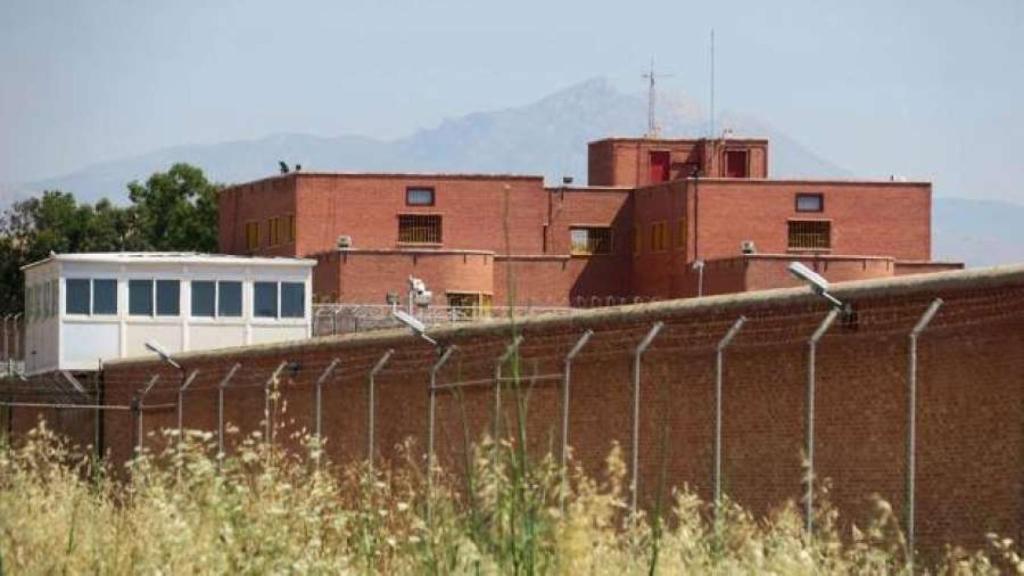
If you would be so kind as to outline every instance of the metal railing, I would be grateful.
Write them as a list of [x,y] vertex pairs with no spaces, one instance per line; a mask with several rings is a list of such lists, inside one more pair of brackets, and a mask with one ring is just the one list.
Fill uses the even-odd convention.
[[[392,306],[385,304],[378,305],[368,304],[313,304],[313,335],[318,336],[394,328],[402,325],[391,314]],[[495,321],[505,319],[511,315],[520,318],[552,313],[561,314],[569,314],[579,309],[567,307],[537,306],[432,306],[415,309],[415,316],[429,326],[452,324]]]

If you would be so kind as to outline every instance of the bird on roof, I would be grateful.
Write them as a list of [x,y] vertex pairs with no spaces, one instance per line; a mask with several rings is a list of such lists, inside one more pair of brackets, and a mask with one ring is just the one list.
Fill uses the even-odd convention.
[[279,161],[279,169],[281,174],[288,174],[290,170],[287,163],[283,161]]

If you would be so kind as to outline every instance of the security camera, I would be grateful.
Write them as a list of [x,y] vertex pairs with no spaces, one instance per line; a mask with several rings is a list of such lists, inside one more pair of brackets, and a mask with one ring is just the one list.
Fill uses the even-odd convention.
[[404,324],[409,328],[417,335],[427,341],[436,346],[437,342],[426,334],[426,327],[424,323],[414,316],[398,309],[392,309],[392,316]]
[[149,340],[144,343],[145,348],[157,354],[163,361],[180,370],[181,366],[171,358],[170,353],[163,348],[159,343],[154,340]]
[[828,292],[830,284],[826,279],[803,264],[795,261],[789,264],[788,271],[797,278],[807,283],[815,293],[826,299],[834,306],[838,308],[844,308],[843,303]]
[[412,302],[419,306],[424,307],[428,306],[431,302],[432,298],[432,292],[427,289],[425,282],[421,279],[409,276],[410,293]]

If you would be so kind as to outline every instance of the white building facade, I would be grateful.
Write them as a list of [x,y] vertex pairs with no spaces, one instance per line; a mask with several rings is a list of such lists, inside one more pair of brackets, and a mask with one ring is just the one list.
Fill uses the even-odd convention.
[[311,337],[311,282],[314,260],[291,258],[257,258],[187,253],[91,253],[54,255],[45,260],[25,266],[25,334],[24,355],[26,376],[60,370],[77,371],[97,370],[105,360],[150,354],[144,342],[153,341],[172,353],[300,339]]

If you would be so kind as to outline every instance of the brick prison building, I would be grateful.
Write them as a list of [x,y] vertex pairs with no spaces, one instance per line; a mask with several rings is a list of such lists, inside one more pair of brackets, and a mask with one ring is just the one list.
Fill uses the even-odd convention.
[[961,267],[931,261],[931,184],[920,182],[769,179],[769,142],[763,139],[685,139],[609,138],[588,145],[588,185],[545,186],[542,176],[462,174],[388,174],[294,172],[230,187],[220,194],[220,250],[225,254],[315,257],[313,293],[317,301],[381,305],[389,292],[402,294],[409,275],[424,279],[441,304],[484,308],[492,305],[589,306],[739,292],[796,285],[784,270],[787,262],[799,259],[834,281],[887,277]]

